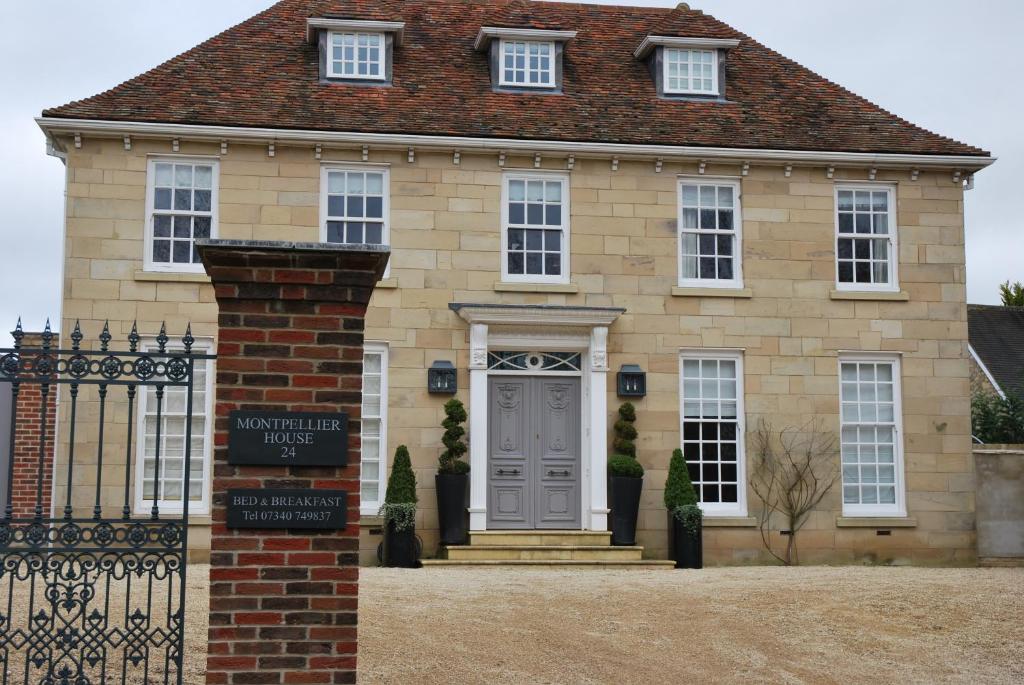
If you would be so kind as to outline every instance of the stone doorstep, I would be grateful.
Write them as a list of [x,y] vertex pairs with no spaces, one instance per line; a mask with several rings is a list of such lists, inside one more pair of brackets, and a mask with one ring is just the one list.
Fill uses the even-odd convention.
[[471,532],[469,545],[443,546],[441,559],[424,560],[424,566],[521,566],[621,568],[673,568],[673,562],[643,559],[643,546],[611,546],[611,531],[547,530],[499,530]]
[[588,560],[469,560],[425,559],[421,562],[424,568],[437,567],[526,567],[556,569],[562,568],[585,569],[601,569],[670,570],[675,568],[674,562],[670,560],[645,560],[623,561]]
[[494,531],[469,532],[470,545],[479,547],[492,546],[507,546],[538,545],[542,546],[561,545],[565,546],[590,545],[610,546],[611,531],[514,530]]
[[978,566],[986,568],[1024,568],[1024,557],[978,557]]
[[607,545],[469,545],[467,546],[448,546],[444,548],[445,558],[449,560],[477,560],[490,561],[513,560],[534,560],[538,561],[551,560],[636,561],[642,560],[643,546],[627,546],[615,547]]

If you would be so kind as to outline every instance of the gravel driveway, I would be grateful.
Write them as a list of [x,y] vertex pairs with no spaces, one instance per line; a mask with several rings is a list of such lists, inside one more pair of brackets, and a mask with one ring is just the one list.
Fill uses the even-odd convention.
[[685,571],[415,570],[363,569],[360,602],[360,683],[732,683],[1019,683],[1024,682],[1024,569],[825,568],[750,567]]
[[[1024,683],[1024,569],[935,569],[860,567],[744,567],[694,571],[471,569],[362,569],[360,597],[360,684],[474,684],[847,683]],[[201,685],[205,680],[208,566],[192,565],[189,570],[186,684]]]

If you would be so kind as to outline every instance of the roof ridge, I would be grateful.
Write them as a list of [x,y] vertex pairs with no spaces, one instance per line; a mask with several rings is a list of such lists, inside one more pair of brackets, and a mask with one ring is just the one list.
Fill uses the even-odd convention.
[[[937,155],[990,156],[986,151],[918,126],[768,47],[712,15],[683,6],[653,8],[528,0],[282,0],[158,65],[97,94],[42,111],[45,117],[244,127],[528,139],[723,148]],[[536,25],[575,22],[580,32],[565,58],[565,90],[558,98],[539,93],[508,93],[492,91],[486,55],[465,49],[482,25],[532,16]],[[318,78],[316,48],[306,43],[305,22],[310,15],[343,10],[354,16],[406,16],[406,42],[395,54],[394,79],[382,88],[327,82]],[[704,37],[737,37],[743,42],[728,57],[726,100],[660,97],[647,68],[631,55],[644,36],[660,32]]]

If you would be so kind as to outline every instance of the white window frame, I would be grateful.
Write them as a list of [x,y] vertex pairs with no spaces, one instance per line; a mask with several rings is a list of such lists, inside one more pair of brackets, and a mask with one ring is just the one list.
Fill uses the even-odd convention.
[[[706,517],[747,517],[747,470],[745,444],[746,429],[744,367],[744,351],[735,349],[681,349],[679,356],[679,384],[678,388],[679,406],[679,446],[683,448],[684,424],[686,420],[684,409],[684,361],[689,360],[727,360],[736,362],[737,434],[736,438],[737,456],[737,503],[698,503]],[[702,493],[698,493],[698,501],[702,497]]]
[[[386,34],[382,32],[372,31],[346,30],[338,30],[336,31],[328,31],[327,38],[325,60],[326,64],[325,71],[327,78],[352,80],[387,81],[387,51]],[[378,37],[380,42],[379,49],[379,57],[376,63],[379,71],[378,75],[356,73],[350,74],[341,73],[334,71],[334,64],[333,53],[335,36],[344,36],[351,35],[356,37],[356,50],[358,50],[358,37],[362,35]],[[359,61],[357,53],[353,63],[357,73]],[[367,65],[375,63],[367,60]]]
[[[556,43],[554,41],[502,38],[499,43],[498,67],[499,71],[499,86],[519,88],[546,89],[550,90],[557,87]],[[529,59],[529,44],[547,45],[550,52],[549,68],[547,72],[549,83],[536,83],[508,81],[505,75],[505,53],[507,45],[522,43],[526,45],[526,59]],[[524,70],[527,78],[531,70],[527,64]],[[546,73],[538,69],[536,73]]]
[[843,490],[842,459],[840,454],[840,470],[839,485],[843,516],[850,517],[877,517],[898,518],[907,517],[904,454],[902,382],[901,356],[897,354],[881,353],[845,353],[839,355],[837,368],[839,412],[839,445],[841,450],[842,442],[842,430],[845,424],[842,414],[842,364],[847,363],[892,363],[893,374],[894,421],[893,425],[894,435],[895,504],[846,504]]
[[[677,278],[679,287],[690,287],[736,289],[743,289],[742,255],[743,251],[742,210],[742,185],[739,179],[724,177],[706,177],[680,176],[677,185]],[[684,233],[683,220],[683,189],[684,185],[698,185],[731,186],[734,190],[734,204],[733,231],[698,229],[684,229],[687,233],[723,235],[734,234],[733,259],[733,278],[729,280],[717,279],[683,278],[683,237]]]
[[[388,471],[389,457],[387,444],[388,432],[388,399],[389,395],[388,388],[390,347],[387,342],[364,342],[364,353],[369,352],[381,355],[381,414],[379,418],[381,424],[379,442],[379,480],[378,499],[370,503],[362,498],[362,478],[363,474],[362,461],[360,463],[360,514],[364,516],[374,516],[378,514],[380,507],[383,503],[389,475]],[[361,445],[364,438],[361,433]],[[362,430],[363,423],[361,419],[360,425]]]
[[153,262],[154,234],[154,216],[158,213],[162,215],[205,216],[203,212],[172,210],[155,210],[156,167],[157,163],[172,164],[186,164],[212,167],[211,208],[209,215],[211,219],[210,238],[218,238],[219,196],[219,158],[165,156],[150,156],[147,165],[145,204],[146,208],[144,232],[144,270],[154,272],[191,273],[205,273],[205,267],[200,263],[181,264],[157,262]]
[[[202,487],[201,499],[189,502],[189,516],[209,516],[212,475],[214,409],[214,379],[216,375],[216,359],[207,359],[206,388],[205,424]],[[147,409],[148,395],[156,392],[155,386],[138,386],[137,391],[134,461],[132,465],[134,485],[134,499],[133,506],[135,515],[147,515],[152,511],[153,501],[144,498],[145,422]],[[197,338],[192,349],[195,354],[213,354],[215,344],[213,338]],[[180,514],[183,510],[183,503],[170,500],[159,500],[157,504],[161,513]],[[140,349],[145,352],[156,353],[157,343],[151,338],[143,341]],[[168,348],[174,350],[176,341],[172,340]]]
[[[898,292],[900,287],[898,270],[899,260],[899,249],[897,215],[897,187],[893,184],[865,182],[845,182],[835,184],[833,196],[834,204],[834,234],[833,248],[835,252],[834,264],[836,289],[841,291],[862,292]],[[866,191],[871,192],[886,191],[888,195],[888,216],[887,223],[889,230],[888,260],[889,282],[884,284],[868,283],[842,283],[839,277],[839,261],[838,242],[841,236],[848,236],[852,234],[840,234],[839,223],[839,191]],[[858,234],[865,237],[870,234]]]
[[[681,94],[696,95],[710,95],[717,96],[719,92],[719,51],[715,49],[705,49],[694,47],[663,47],[662,54],[663,89],[664,94],[677,95]],[[669,86],[670,80],[668,67],[670,54],[683,52],[691,53],[708,53],[712,54],[711,73],[711,90],[689,88],[685,89],[678,88],[674,89]],[[688,81],[692,86],[693,80],[692,75],[693,63],[689,56],[687,63],[689,71]]]
[[[328,243],[328,223],[331,219],[328,213],[328,174],[333,171],[369,173],[373,172],[382,174],[383,180],[382,221],[382,245],[390,247],[390,213],[391,209],[390,194],[390,168],[385,165],[342,163],[329,162],[321,165],[319,222],[320,226],[320,242]],[[389,261],[382,278],[388,278],[390,274],[390,257]],[[350,243],[332,243],[339,245],[352,244]]]
[[[502,181],[501,198],[501,281],[508,283],[552,284],[569,284],[571,279],[570,258],[570,226],[571,222],[570,197],[570,174],[562,172],[509,170],[504,173]],[[560,180],[562,184],[562,218],[560,228],[562,232],[561,249],[561,275],[510,274],[508,268],[509,196],[509,185],[512,180],[535,181],[540,180],[545,181]],[[554,227],[547,227],[542,230],[554,230]]]

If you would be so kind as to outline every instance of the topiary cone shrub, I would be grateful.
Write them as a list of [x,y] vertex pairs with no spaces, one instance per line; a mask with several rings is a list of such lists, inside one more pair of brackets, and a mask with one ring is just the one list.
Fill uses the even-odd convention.
[[415,524],[415,516],[417,499],[415,474],[412,469],[409,452],[405,445],[401,445],[397,448],[386,491],[384,503],[381,508],[380,513],[384,518],[386,523],[394,523],[395,531],[401,531],[413,528]]
[[621,477],[642,478],[644,474],[643,466],[636,459],[636,447],[634,442],[638,435],[637,430],[634,425],[636,418],[635,406],[629,402],[624,402],[617,411],[619,415],[613,427],[615,435],[612,442],[613,453],[609,459],[608,474],[613,477]]
[[676,448],[673,453],[670,464],[664,495],[665,506],[675,519],[679,520],[690,534],[696,534],[700,529],[703,515],[698,503],[699,501],[694,487],[690,478],[686,462],[681,449]]
[[460,475],[468,473],[471,465],[461,459],[468,449],[464,439],[466,432],[462,425],[467,419],[467,413],[462,402],[457,399],[450,399],[444,406],[446,417],[441,424],[445,431],[441,439],[446,449],[440,454],[438,472],[442,474],[451,474]]

